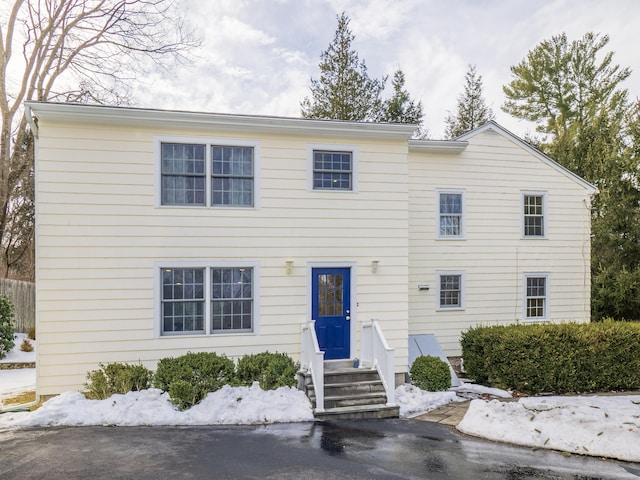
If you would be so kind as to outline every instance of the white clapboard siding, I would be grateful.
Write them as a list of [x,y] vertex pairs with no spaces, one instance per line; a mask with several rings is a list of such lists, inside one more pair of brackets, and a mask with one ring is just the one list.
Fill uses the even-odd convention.
[[[528,272],[549,272],[550,321],[589,321],[590,285],[589,281],[590,235],[589,191],[575,179],[542,161],[507,136],[486,130],[468,139],[469,145],[462,154],[434,154],[414,151],[410,152],[410,240],[409,285],[410,313],[409,330],[411,334],[435,333],[447,355],[460,355],[459,334],[475,325],[509,324],[523,321],[523,273]],[[437,189],[464,189],[464,240],[437,240],[438,213]],[[546,192],[546,239],[521,239],[521,190]],[[437,271],[464,271],[463,310],[449,311],[437,310]],[[418,285],[429,285],[429,291],[418,291]]]
[[[39,123],[37,170],[37,203],[38,392],[44,396],[81,388],[87,372],[107,362],[140,362],[153,369],[160,358],[196,351],[214,351],[234,358],[267,350],[285,352],[298,359],[300,351],[300,326],[309,316],[308,264],[320,262],[352,264],[356,271],[352,309],[354,346],[359,347],[360,322],[378,318],[391,346],[395,348],[396,372],[407,372],[408,291],[408,171],[406,139],[351,135],[313,137],[307,134],[285,134],[253,128],[171,128],[41,119]],[[166,261],[237,261],[251,260],[259,264],[256,333],[248,334],[172,337],[156,336],[154,266]],[[157,183],[153,140],[159,136],[201,138],[203,142],[233,140],[258,143],[259,208],[189,208],[155,207]],[[357,192],[308,192],[308,147],[312,144],[354,145],[358,147]],[[290,276],[284,269],[286,260],[294,261]],[[379,261],[378,273],[371,273],[371,261]]]

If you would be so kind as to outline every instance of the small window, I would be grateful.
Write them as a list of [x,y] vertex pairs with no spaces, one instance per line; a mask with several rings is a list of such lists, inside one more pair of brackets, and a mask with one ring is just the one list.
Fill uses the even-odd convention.
[[463,192],[451,191],[438,191],[439,217],[439,223],[438,238],[461,238],[463,235]]
[[456,272],[440,272],[438,275],[438,309],[461,309],[463,306],[462,299],[463,281],[463,277],[462,273]]
[[252,268],[212,268],[212,332],[252,332],[253,316]]
[[204,206],[206,201],[205,186],[205,146],[193,144],[161,143],[161,205],[199,205]]
[[545,219],[544,215],[545,205],[545,194],[528,194],[526,192],[523,196],[523,237],[545,237]]
[[548,318],[548,275],[532,275],[525,275],[525,320],[543,320]]
[[313,190],[353,190],[353,157],[352,152],[342,151],[333,151],[313,150]]
[[216,206],[223,205],[246,206],[253,206],[254,165],[253,158],[253,148],[249,147],[227,146],[212,146],[212,205]]
[[204,289],[204,282],[205,268],[162,268],[162,300],[161,317],[163,334],[191,334],[204,333],[205,304]]

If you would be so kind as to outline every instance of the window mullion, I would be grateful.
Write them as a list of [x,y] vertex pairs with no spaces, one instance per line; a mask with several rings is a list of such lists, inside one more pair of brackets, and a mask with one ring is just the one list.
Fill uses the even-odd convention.
[[206,206],[208,207],[212,206],[212,164],[212,158],[211,145],[206,143],[205,152],[205,187],[206,191],[205,194],[205,198]]

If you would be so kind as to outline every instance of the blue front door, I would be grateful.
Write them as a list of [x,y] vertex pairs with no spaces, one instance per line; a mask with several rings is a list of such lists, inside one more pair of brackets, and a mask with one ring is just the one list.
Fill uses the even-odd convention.
[[350,358],[350,321],[351,317],[350,294],[350,268],[312,268],[312,319],[316,320],[315,327],[320,349],[325,352],[325,360]]

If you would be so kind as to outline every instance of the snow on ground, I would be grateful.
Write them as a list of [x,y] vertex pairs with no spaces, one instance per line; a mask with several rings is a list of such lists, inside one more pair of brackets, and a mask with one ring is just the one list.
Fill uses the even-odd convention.
[[[597,396],[527,397],[515,402],[472,400],[467,413],[457,428],[464,433],[485,438],[529,447],[554,449],[573,453],[614,458],[640,463],[640,395],[620,395],[616,396]],[[304,393],[293,388],[283,387],[273,391],[263,391],[257,383],[250,387],[224,387],[219,391],[211,393],[199,404],[186,411],[179,411],[170,403],[168,394],[156,389],[152,389],[113,396],[105,400],[88,400],[79,392],[67,392],[51,399],[33,412],[11,412],[0,414],[0,429],[39,426],[119,425],[123,426],[146,425],[183,425],[254,424],[314,421],[311,405]],[[401,417],[413,417],[450,403],[478,397],[510,398],[511,394],[503,390],[467,383],[445,392],[426,392],[410,385],[402,385],[395,390]],[[35,369],[0,370],[0,399],[35,389]],[[20,338],[15,348],[3,362],[34,361],[35,353],[19,352]]]
[[29,340],[33,347],[33,351],[29,352],[24,352],[20,350],[20,348],[23,342],[27,337],[27,335],[23,333],[15,333],[15,345],[13,349],[8,353],[6,357],[0,360],[0,363],[18,363],[23,362],[28,363],[36,361],[36,342],[32,340]]
[[563,396],[522,398],[517,402],[473,400],[466,415],[457,427],[461,432],[493,440],[531,447],[553,449],[572,453],[613,458],[640,463],[640,395],[618,395],[610,396],[567,397]]

